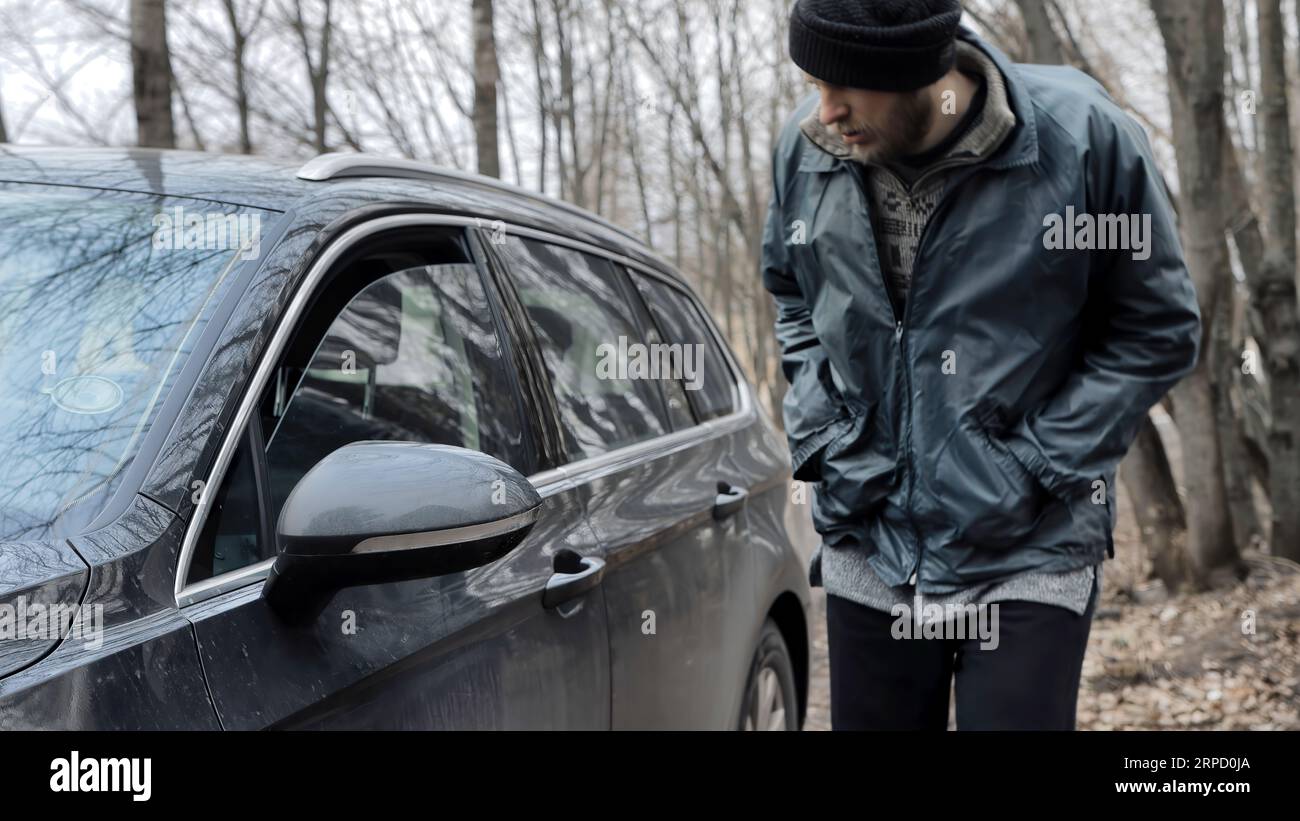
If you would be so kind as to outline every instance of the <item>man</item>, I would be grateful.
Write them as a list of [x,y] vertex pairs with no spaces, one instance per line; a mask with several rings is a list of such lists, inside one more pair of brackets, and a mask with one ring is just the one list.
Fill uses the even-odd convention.
[[[1105,555],[1113,552],[1115,470],[1151,406],[1196,363],[1201,320],[1177,236],[1174,216],[1144,132],[1088,76],[1067,67],[1016,65],[961,25],[957,0],[798,0],[790,17],[789,54],[816,89],[787,120],[774,150],[772,198],[763,243],[762,280],[777,302],[776,331],[789,388],[783,410],[796,479],[816,484],[812,517],[822,539],[809,568],[811,584],[826,587],[834,728],[946,728],[954,679],[958,729],[1073,729],[1080,673]],[[953,614],[979,616],[980,632],[965,628]]]

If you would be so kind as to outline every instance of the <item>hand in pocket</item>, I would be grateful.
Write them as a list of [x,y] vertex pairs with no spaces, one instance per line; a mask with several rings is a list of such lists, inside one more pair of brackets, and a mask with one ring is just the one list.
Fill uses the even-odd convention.
[[983,428],[967,420],[949,439],[939,458],[935,485],[941,504],[959,531],[959,538],[972,546],[999,549],[1012,548],[1031,535],[1037,525],[1045,503],[1045,491],[1034,476],[1021,465],[1004,445]]
[[872,514],[897,484],[897,462],[896,449],[888,431],[877,423],[876,404],[853,412],[851,427],[824,449],[821,458],[821,484],[818,491],[820,504],[825,514],[840,521],[858,521]]

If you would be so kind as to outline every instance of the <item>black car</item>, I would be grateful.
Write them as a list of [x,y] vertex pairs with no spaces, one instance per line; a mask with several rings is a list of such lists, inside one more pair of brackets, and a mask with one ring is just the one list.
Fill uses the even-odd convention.
[[791,481],[786,443],[757,404],[723,339],[682,277],[628,233],[578,208],[478,176],[361,155],[325,154],[301,167],[255,158],[137,149],[87,150],[0,147],[0,662],[0,728],[800,728],[808,695],[810,598],[804,560],[790,536],[807,519]]

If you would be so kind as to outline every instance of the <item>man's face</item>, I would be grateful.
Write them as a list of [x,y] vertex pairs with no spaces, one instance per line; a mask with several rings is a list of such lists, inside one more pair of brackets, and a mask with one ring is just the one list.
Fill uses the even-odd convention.
[[839,137],[856,160],[880,162],[891,161],[918,151],[932,124],[933,104],[927,87],[910,92],[886,92],[831,85],[804,74],[805,78],[818,89],[820,96],[819,119],[835,137]]

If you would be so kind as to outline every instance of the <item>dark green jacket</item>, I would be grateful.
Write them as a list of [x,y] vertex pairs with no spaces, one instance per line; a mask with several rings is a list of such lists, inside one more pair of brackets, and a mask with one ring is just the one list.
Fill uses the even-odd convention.
[[[1026,570],[1061,571],[1100,561],[1112,543],[1115,470],[1150,407],[1195,364],[1200,342],[1200,316],[1166,192],[1144,131],[1088,76],[1067,67],[1016,65],[964,28],[959,35],[988,53],[1005,77],[1017,127],[987,161],[955,171],[920,240],[904,315],[895,317],[882,277],[862,183],[845,162],[811,143],[798,126],[818,102],[815,94],[804,100],[782,128],[773,157],[773,192],[763,239],[761,276],[777,303],[776,331],[789,388],[783,409],[795,478],[815,483],[813,520],[826,543],[866,550],[877,573],[891,586],[917,575],[921,592],[940,593]],[[1065,249],[1049,229],[1049,215],[1127,215],[1150,216],[1145,248],[1098,250]]]

